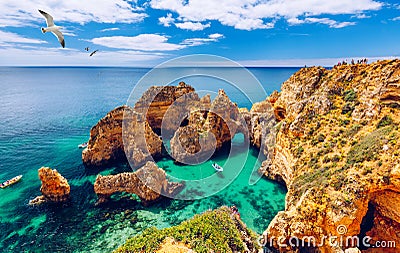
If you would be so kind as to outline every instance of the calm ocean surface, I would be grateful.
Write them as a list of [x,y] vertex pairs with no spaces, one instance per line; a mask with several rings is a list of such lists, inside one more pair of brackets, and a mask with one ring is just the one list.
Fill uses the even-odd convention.
[[[142,207],[134,196],[127,194],[117,195],[109,204],[99,207],[94,206],[97,198],[93,190],[93,183],[97,174],[113,174],[130,170],[124,165],[101,171],[86,169],[81,163],[81,151],[76,146],[89,138],[90,128],[109,111],[120,105],[125,104],[134,86],[150,70],[137,68],[11,68],[1,67],[0,72],[0,113],[1,117],[0,132],[0,182],[23,173],[23,179],[17,184],[5,189],[0,189],[0,252],[109,252],[124,243],[126,239],[140,232],[146,227],[155,226],[160,228],[174,225],[203,211],[223,205],[237,205],[242,218],[247,225],[258,233],[262,233],[277,212],[284,209],[285,189],[273,182],[263,179],[252,185],[248,184],[254,169],[261,165],[256,150],[244,151],[233,142],[234,153],[232,163],[245,161],[244,168],[231,184],[215,195],[202,199],[189,201],[177,200],[166,200],[147,208]],[[70,182],[72,199],[71,204],[61,209],[50,205],[35,207],[28,206],[28,201],[39,195],[41,184],[36,171],[43,166],[48,166],[56,169]],[[250,68],[249,70],[256,76],[268,95],[274,90],[279,90],[280,84],[293,74],[298,68]],[[208,77],[182,78],[182,80],[200,90],[215,92],[221,87],[225,89],[229,97],[241,107],[251,107],[251,102],[238,91]],[[157,162],[169,174],[179,178],[189,178],[207,175],[214,173],[212,167],[207,164],[192,166],[179,166],[166,158]],[[216,68],[215,72],[225,72],[235,79],[235,68]],[[223,165],[228,153],[222,152],[212,159]],[[154,81],[154,85],[166,84],[165,76],[159,75]],[[166,68],[165,73],[172,71],[179,71]]]

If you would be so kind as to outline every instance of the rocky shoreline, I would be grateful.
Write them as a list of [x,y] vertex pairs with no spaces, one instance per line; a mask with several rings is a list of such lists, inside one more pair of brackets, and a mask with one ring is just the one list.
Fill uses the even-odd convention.
[[[275,111],[281,112],[273,155],[263,163],[261,170],[271,179],[279,179],[285,183],[288,189],[285,211],[278,213],[267,229],[266,234],[271,238],[284,238],[283,242],[287,244],[290,237],[295,237],[308,243],[311,235],[320,247],[302,247],[306,251],[339,252],[358,245],[353,244],[334,246],[322,242],[324,236],[350,237],[355,236],[361,240],[366,236],[371,236],[370,245],[380,240],[400,242],[400,208],[398,204],[400,199],[400,148],[398,127],[400,122],[400,60],[391,60],[368,64],[362,64],[339,66],[329,70],[319,67],[305,68],[297,72],[287,81],[283,83],[279,97],[274,104]],[[373,248],[359,247],[365,252],[399,252],[400,246],[397,242],[396,248]],[[282,252],[297,252],[289,247],[279,247],[277,240],[273,240],[273,245]]]
[[[184,186],[166,181],[165,173],[152,162],[163,155],[161,135],[170,139],[171,155],[176,161],[188,164],[204,162],[225,144],[229,143],[236,133],[242,133],[250,144],[260,149],[266,158],[259,171],[267,177],[282,183],[287,187],[286,206],[272,221],[265,232],[273,247],[281,252],[330,252],[357,251],[355,243],[344,245],[331,245],[323,242],[324,236],[371,238],[371,244],[383,240],[400,242],[400,209],[398,205],[400,198],[400,148],[398,127],[400,123],[400,59],[373,63],[336,66],[330,70],[319,67],[303,68],[282,84],[281,92],[275,92],[265,100],[254,104],[251,110],[240,108],[221,90],[213,101],[207,96],[200,98],[192,87],[182,82],[178,86],[152,87],[146,91],[133,108],[126,106],[119,107],[110,112],[92,128],[88,147],[82,154],[83,163],[88,167],[105,167],[115,162],[127,161],[136,172],[109,176],[98,176],[94,187],[101,203],[113,193],[123,191],[137,194],[144,204],[150,203],[167,192],[174,194]],[[152,170],[152,184],[146,186],[137,176],[146,170]],[[399,252],[400,246],[399,242],[395,248],[376,249],[359,247],[363,252]],[[303,242],[303,246],[289,247],[287,243],[294,237]],[[311,237],[315,240],[314,245],[306,246]]]

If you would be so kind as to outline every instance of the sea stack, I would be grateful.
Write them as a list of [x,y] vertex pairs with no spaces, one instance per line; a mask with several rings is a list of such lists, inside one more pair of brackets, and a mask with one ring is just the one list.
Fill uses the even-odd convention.
[[38,170],[39,179],[42,181],[42,185],[40,189],[42,195],[37,197],[29,202],[30,205],[36,205],[41,204],[45,202],[54,203],[63,203],[69,200],[70,196],[70,187],[67,181],[57,170],[53,170],[48,167],[43,167]]

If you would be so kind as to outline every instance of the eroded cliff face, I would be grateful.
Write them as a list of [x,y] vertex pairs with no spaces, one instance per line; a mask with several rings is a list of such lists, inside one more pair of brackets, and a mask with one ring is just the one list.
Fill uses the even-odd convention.
[[57,171],[47,167],[43,167],[38,170],[39,179],[40,179],[42,183],[40,190],[42,195],[37,197],[29,202],[30,205],[37,205],[45,202],[60,203],[68,201],[70,197],[70,187],[66,179],[60,174]]
[[206,96],[201,99],[199,103],[189,106],[190,110],[187,114],[187,124],[178,128],[170,142],[171,150],[171,154],[174,159],[182,163],[191,164],[203,162],[210,158],[214,152],[218,151],[224,144],[229,143],[236,133],[244,133],[246,141],[248,134],[247,125],[244,117],[240,114],[239,109],[236,104],[231,101],[223,90],[219,90],[217,97],[210,103],[210,97]]
[[[114,162],[118,162],[126,160],[126,155],[124,151],[124,143],[128,157],[132,167],[136,167],[142,165],[153,157],[161,154],[161,149],[162,141],[153,131],[144,117],[127,106],[120,106],[110,112],[95,125],[91,130],[88,146],[82,153],[82,159],[84,164],[90,167],[93,166],[100,167],[109,165]],[[122,135],[123,127],[123,123],[125,124],[124,131],[125,140]]]
[[209,106],[209,96],[207,102],[207,97],[200,99],[191,86],[182,82],[175,86],[154,86],[148,89],[137,102],[133,108],[126,106],[120,106],[111,111],[94,126],[91,130],[87,149],[82,152],[82,159],[85,165],[91,167],[102,167],[107,166],[115,162],[119,162],[129,160],[131,167],[136,168],[151,160],[161,155],[162,147],[162,143],[161,139],[158,135],[162,134],[170,137],[179,128],[181,123],[193,108],[199,108],[200,105]]
[[162,196],[173,197],[182,189],[183,185],[175,182],[168,182],[165,171],[160,168],[153,162],[147,162],[146,164],[136,171],[131,173],[122,173],[115,175],[104,176],[98,175],[94,184],[94,190],[98,197],[99,198],[98,203],[102,203],[108,200],[111,195],[117,192],[124,192],[136,194],[141,200],[143,205],[147,205],[157,200]]
[[[399,181],[400,145],[399,138],[400,110],[400,60],[391,60],[368,64],[344,65],[329,70],[319,67],[301,69],[282,85],[281,91],[274,104],[275,115],[279,123],[275,126],[276,138],[273,155],[263,163],[262,169],[268,177],[283,180],[288,189],[285,211],[278,213],[265,232],[271,237],[288,239],[293,236],[309,242],[308,236],[313,236],[319,245],[322,241],[323,236],[358,236],[370,235],[373,243],[379,240],[396,241],[396,248],[361,249],[367,252],[400,252],[400,218],[400,186]],[[318,249],[322,252],[339,252],[356,245],[345,245],[336,248],[326,243]],[[279,247],[276,238],[273,244],[283,252],[295,252],[290,247]]]
[[[176,86],[153,86],[146,91],[134,106],[134,110],[146,116],[148,122],[153,130],[160,132],[162,127],[166,131],[175,131],[175,121],[182,119],[189,109],[189,105],[200,100],[193,87],[182,82],[181,82]],[[164,116],[168,109],[169,117],[164,117]]]

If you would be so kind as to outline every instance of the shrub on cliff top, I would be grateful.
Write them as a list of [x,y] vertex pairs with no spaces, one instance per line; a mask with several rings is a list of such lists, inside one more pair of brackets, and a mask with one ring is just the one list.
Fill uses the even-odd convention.
[[357,98],[357,93],[352,89],[344,91],[344,100],[347,102],[354,102]]
[[393,124],[393,120],[389,115],[385,115],[378,123],[376,128],[378,129],[386,126],[391,125]]
[[[231,216],[230,210],[226,207],[221,208],[213,211],[208,211],[201,215],[197,215],[193,218],[178,225],[173,227],[163,229],[151,228],[145,230],[140,234],[130,239],[122,246],[115,251],[115,253],[130,252],[155,252],[167,237],[171,237],[185,244],[190,248],[199,253],[204,252],[244,252],[244,248],[240,232]],[[256,237],[254,233],[247,229],[246,232],[252,236],[253,242],[255,242]]]
[[347,159],[347,163],[353,165],[351,164],[360,163],[366,161],[372,161],[377,158],[379,153],[382,149],[383,144],[382,142],[385,138],[391,132],[393,128],[390,126],[389,126],[378,129],[362,138],[359,142],[352,147],[348,153]]

